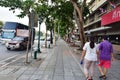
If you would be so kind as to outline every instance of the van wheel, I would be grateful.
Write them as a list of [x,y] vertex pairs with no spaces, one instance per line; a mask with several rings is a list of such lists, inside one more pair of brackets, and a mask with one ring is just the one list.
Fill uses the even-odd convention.
[[9,48],[7,48],[7,50],[12,50]]
[[24,50],[25,49],[24,46],[21,45],[20,48],[20,50]]
[[29,46],[29,49],[31,49],[31,43]]

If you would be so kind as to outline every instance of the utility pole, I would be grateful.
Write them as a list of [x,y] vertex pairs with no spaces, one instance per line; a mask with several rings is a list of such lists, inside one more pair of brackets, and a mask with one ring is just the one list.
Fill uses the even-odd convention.
[[59,28],[60,30],[59,25],[58,23],[58,25],[58,40],[60,37],[60,33]]
[[40,26],[43,20],[43,19],[39,14],[39,20],[38,18],[39,22],[39,28],[38,41],[38,48],[37,52],[40,53],[41,53],[40,46]]

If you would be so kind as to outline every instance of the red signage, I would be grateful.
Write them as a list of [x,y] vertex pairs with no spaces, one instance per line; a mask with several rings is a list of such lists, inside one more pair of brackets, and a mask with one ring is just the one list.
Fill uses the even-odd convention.
[[102,26],[106,25],[116,22],[120,21],[120,7],[117,8],[110,12],[102,16],[101,25],[104,25]]

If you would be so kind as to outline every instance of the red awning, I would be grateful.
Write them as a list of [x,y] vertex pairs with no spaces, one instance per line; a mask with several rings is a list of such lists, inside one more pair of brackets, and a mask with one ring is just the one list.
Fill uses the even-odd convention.
[[117,7],[117,8],[110,12],[102,16],[101,24],[102,26],[110,24],[116,22],[120,21],[120,7]]

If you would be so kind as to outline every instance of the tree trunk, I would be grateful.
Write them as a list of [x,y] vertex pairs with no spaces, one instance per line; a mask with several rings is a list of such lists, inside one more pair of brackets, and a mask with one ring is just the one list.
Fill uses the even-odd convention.
[[53,44],[53,36],[52,31],[54,30],[50,30],[50,43]]
[[71,1],[74,7],[78,14],[79,18],[79,23],[81,23],[77,25],[80,25],[78,27],[80,31],[80,36],[81,40],[80,38],[81,42],[81,50],[84,45],[85,41],[85,37],[83,25],[82,12],[80,8],[79,10],[79,8],[76,1],[72,0]]
[[[79,19],[75,9],[74,10],[74,17],[78,26],[80,39],[82,39],[82,35],[81,37],[82,33],[81,32]],[[83,48],[81,47],[82,45],[80,41],[80,43],[80,48]]]
[[[27,46],[26,55],[26,63],[29,63],[28,56],[29,50],[30,38],[31,34],[30,36],[31,31],[29,27],[29,29],[29,33]],[[31,26],[31,15],[30,14],[28,15],[29,21],[29,26],[30,28]]]
[[56,45],[56,26],[54,26],[54,41],[53,42],[55,47]]
[[46,25],[46,29],[45,38],[45,48],[47,48],[47,27]]

